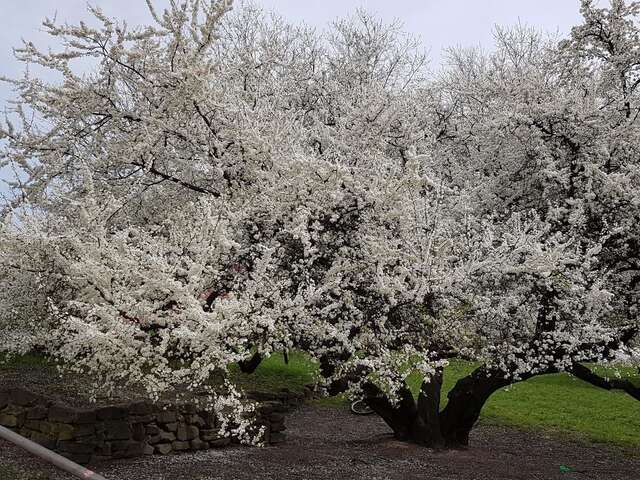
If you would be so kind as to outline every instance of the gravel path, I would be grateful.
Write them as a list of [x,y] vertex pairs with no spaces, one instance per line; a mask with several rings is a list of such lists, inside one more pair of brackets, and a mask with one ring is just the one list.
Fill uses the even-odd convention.
[[[284,444],[265,448],[238,447],[165,457],[156,456],[130,460],[112,461],[92,466],[109,480],[298,480],[315,479],[342,480],[359,479],[382,480],[392,479],[475,480],[584,480],[640,480],[640,455],[632,457],[619,450],[599,445],[588,446],[509,428],[479,425],[472,437],[472,445],[468,450],[437,452],[395,441],[388,433],[386,426],[375,416],[357,417],[342,409],[306,406],[287,417],[288,439]],[[42,475],[34,478],[52,480],[71,480],[9,444],[0,442],[0,464]],[[560,473],[561,464],[571,467],[571,473]]]

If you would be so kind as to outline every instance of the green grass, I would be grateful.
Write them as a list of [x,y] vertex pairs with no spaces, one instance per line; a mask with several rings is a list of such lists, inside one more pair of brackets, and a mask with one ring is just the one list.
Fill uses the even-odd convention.
[[565,374],[561,374],[535,378],[514,386],[507,392],[501,391],[492,396],[483,411],[482,418],[492,422],[550,431],[557,433],[574,433],[586,440],[593,442],[614,443],[631,447],[640,447],[640,402],[622,392],[599,389]]
[[305,385],[313,383],[318,367],[303,354],[298,352],[290,352],[288,356],[288,363],[285,363],[283,355],[280,352],[262,361],[256,371],[252,374],[242,374],[236,364],[231,366],[232,378],[245,389],[250,390],[278,391],[284,389],[288,389],[295,392],[302,392]]

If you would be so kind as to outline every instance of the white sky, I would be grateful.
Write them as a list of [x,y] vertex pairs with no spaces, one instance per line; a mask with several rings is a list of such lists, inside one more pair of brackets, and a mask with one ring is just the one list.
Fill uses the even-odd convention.
[[[430,54],[432,68],[437,68],[440,63],[442,48],[459,45],[465,46],[480,45],[490,50],[492,43],[492,30],[495,25],[509,26],[520,22],[548,32],[566,34],[571,26],[580,22],[579,0],[254,0],[259,4],[295,22],[303,22],[321,29],[333,19],[348,15],[361,6],[387,20],[399,19],[404,23],[406,30],[420,36]],[[46,45],[47,37],[40,30],[41,19],[56,15],[59,21],[67,20],[71,23],[88,18],[85,0],[0,0],[0,8],[3,13],[3,25],[0,31],[0,76],[15,77],[22,72],[23,66],[13,58],[12,47],[20,45],[22,37],[41,46]],[[92,0],[92,4],[101,7],[107,15],[126,19],[131,24],[147,23],[149,19],[145,0]],[[0,112],[12,93],[6,84],[0,83]],[[167,0],[154,0],[159,8],[167,4]],[[4,189],[0,183],[0,192]]]

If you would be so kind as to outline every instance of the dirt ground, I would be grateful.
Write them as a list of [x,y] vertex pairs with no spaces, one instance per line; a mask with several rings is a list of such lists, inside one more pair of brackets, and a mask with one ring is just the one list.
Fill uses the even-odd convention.
[[[165,457],[154,456],[137,459],[105,462],[91,466],[109,480],[254,480],[359,479],[382,480],[390,479],[477,480],[580,480],[584,479],[611,480],[640,480],[640,456],[631,456],[620,450],[600,445],[589,445],[549,438],[542,434],[501,427],[479,425],[472,437],[472,444],[468,450],[438,452],[397,442],[389,434],[387,427],[375,416],[357,417],[342,409],[313,406],[306,406],[287,417],[288,440],[280,445],[264,448],[238,447]],[[28,474],[24,478],[54,480],[70,479],[7,443],[0,441],[0,465]],[[572,472],[562,473],[562,465],[571,468]],[[1,480],[16,480],[11,477]]]

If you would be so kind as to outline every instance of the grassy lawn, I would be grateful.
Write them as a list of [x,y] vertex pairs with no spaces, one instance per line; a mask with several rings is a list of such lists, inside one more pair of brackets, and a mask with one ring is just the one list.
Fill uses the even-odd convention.
[[289,353],[288,365],[284,360],[283,355],[279,353],[272,356],[262,361],[257,370],[252,374],[245,374],[240,371],[237,365],[231,365],[231,370],[234,380],[240,385],[249,390],[277,391],[285,388],[297,392],[302,392],[305,385],[313,383],[317,370],[316,365],[303,354],[296,352]]
[[[537,377],[494,394],[483,409],[481,421],[487,423],[507,425],[553,433],[593,442],[611,443],[633,448],[640,448],[640,402],[622,392],[599,389],[566,374],[556,374]],[[254,374],[243,374],[236,368],[232,368],[233,378],[247,390],[258,390],[275,391],[285,388],[294,391],[302,391],[305,385],[313,382],[318,367],[303,354],[292,352],[289,357],[289,363],[285,364],[282,354],[277,354],[263,361]],[[442,398],[443,406],[446,402],[446,393],[458,379],[471,371],[475,366],[469,362],[454,361],[446,370]],[[25,356],[12,361],[9,365],[14,368],[47,368],[48,364],[36,356]],[[341,406],[346,404],[345,397],[318,399],[317,404]],[[637,368],[630,368],[622,373],[640,384]],[[419,388],[419,378],[410,376],[410,386],[415,393]],[[613,374],[600,366],[595,369],[600,374]]]

